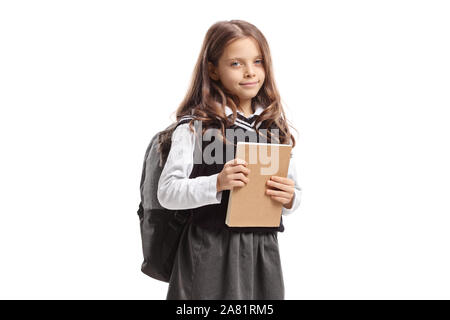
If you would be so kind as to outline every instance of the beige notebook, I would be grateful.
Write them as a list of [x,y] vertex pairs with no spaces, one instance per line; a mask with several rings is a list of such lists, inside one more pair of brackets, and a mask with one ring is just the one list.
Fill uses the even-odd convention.
[[230,192],[226,219],[225,223],[231,227],[278,227],[280,223],[283,204],[272,199],[266,192],[267,187],[266,182],[273,176],[287,177],[292,145],[264,143],[238,142],[235,157],[246,161],[250,170],[248,177],[250,181],[244,187],[234,187]]

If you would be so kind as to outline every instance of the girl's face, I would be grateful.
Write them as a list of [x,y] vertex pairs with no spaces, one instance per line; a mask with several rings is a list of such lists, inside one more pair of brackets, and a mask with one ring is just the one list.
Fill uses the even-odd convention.
[[[265,72],[261,53],[257,42],[252,38],[242,38],[234,41],[227,46],[219,59],[217,68],[210,62],[208,62],[209,72],[210,77],[215,80],[220,80],[223,86],[233,94],[237,95],[240,99],[241,105],[249,103],[253,97],[255,97],[262,86],[265,78]],[[257,83],[253,85],[243,85],[246,83]]]

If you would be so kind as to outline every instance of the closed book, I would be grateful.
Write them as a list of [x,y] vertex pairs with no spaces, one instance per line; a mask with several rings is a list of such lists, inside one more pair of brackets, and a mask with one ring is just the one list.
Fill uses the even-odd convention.
[[250,170],[248,175],[249,181],[245,186],[239,187],[234,187],[230,192],[225,224],[231,227],[278,227],[280,224],[283,204],[273,199],[266,194],[267,182],[273,176],[287,177],[291,153],[292,145],[282,144],[243,142],[238,142],[235,157],[246,161]]

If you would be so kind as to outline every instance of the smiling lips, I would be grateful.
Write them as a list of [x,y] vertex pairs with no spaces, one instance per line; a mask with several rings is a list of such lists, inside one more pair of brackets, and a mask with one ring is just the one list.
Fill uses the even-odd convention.
[[249,82],[247,83],[243,83],[240,85],[247,86],[253,86],[257,84],[259,82]]

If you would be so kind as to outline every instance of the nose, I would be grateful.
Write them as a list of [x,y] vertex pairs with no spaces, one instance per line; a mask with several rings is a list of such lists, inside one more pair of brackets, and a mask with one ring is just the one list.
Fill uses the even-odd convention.
[[255,72],[252,66],[247,66],[245,69],[245,77],[253,77],[255,76]]

